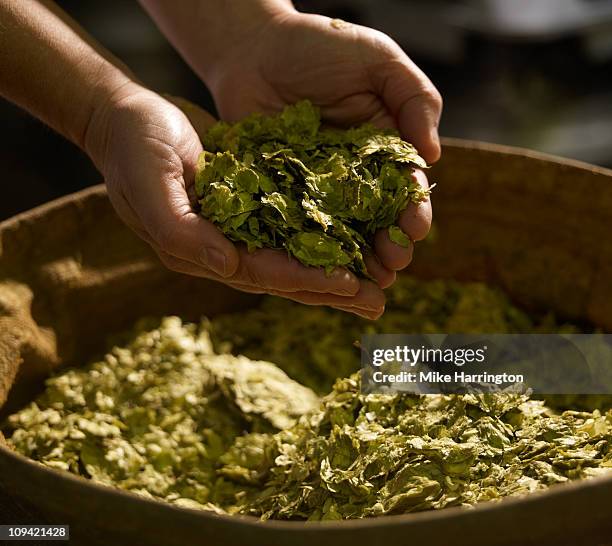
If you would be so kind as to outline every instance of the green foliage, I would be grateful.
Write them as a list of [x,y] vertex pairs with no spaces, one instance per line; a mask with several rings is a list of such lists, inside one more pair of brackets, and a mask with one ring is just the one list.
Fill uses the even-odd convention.
[[[200,155],[196,177],[196,190],[202,215],[215,223],[231,240],[245,243],[250,251],[263,247],[283,249],[306,265],[324,268],[328,272],[341,265],[364,277],[369,277],[362,257],[369,251],[376,230],[394,225],[401,211],[411,202],[417,203],[427,198],[429,192],[422,189],[414,177],[414,168],[425,168],[426,164],[413,147],[392,131],[383,131],[368,125],[342,130],[321,127],[318,111],[307,100],[288,107],[277,116],[253,115],[235,124],[219,122],[204,136],[204,152]],[[396,227],[392,232],[396,242],[405,245],[407,237]]]
[[336,382],[332,392],[324,398],[321,409],[301,419],[290,429],[269,436],[264,448],[273,462],[258,481],[262,490],[249,497],[239,510],[262,518],[323,520],[357,518],[469,505],[484,501],[525,494],[574,479],[590,477],[612,472],[612,413],[566,411],[557,416],[542,403],[519,394],[466,395],[361,395],[358,374]]
[[[569,331],[573,327],[557,325],[551,318],[536,321],[511,305],[503,294],[482,284],[419,280],[402,276],[390,291],[390,305],[381,320],[373,323],[332,309],[308,307],[268,297],[260,308],[203,321],[200,325],[184,324],[174,316],[155,324],[142,322],[126,341],[86,368],[66,370],[48,380],[45,392],[34,402],[9,418],[4,427],[10,445],[17,451],[48,466],[68,471],[110,486],[179,505],[231,514],[250,514],[261,518],[323,520],[368,517],[474,504],[528,493],[573,480],[593,477],[612,471],[612,411],[555,411],[544,402],[520,394],[457,395],[361,395],[358,374],[350,375],[359,365],[359,355],[352,342],[365,332],[490,332]],[[330,393],[321,398],[295,379],[323,393],[338,376]]]
[[104,358],[85,369],[70,369],[48,380],[45,393],[34,403],[9,418],[8,425],[13,431],[10,442],[16,450],[49,466],[80,474],[101,483],[129,490],[139,494],[193,507],[212,509],[230,504],[241,490],[240,484],[224,479],[218,471],[219,459],[245,431],[267,433],[291,426],[299,416],[318,407],[318,398],[313,392],[290,379],[275,365],[234,356],[214,354],[207,331],[192,324],[183,325],[178,317],[167,317],[156,327],[150,324],[140,323],[127,346],[113,348]]

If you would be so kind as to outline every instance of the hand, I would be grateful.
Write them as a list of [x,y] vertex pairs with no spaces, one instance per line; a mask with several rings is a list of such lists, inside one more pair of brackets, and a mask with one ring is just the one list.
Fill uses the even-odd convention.
[[212,117],[193,106],[187,110],[191,123],[182,111],[168,101],[136,84],[131,83],[122,87],[95,112],[87,130],[84,146],[105,177],[111,201],[122,220],[153,248],[167,267],[178,272],[218,280],[242,291],[274,294],[304,303],[328,305],[369,318],[378,318],[384,309],[384,296],[373,283],[361,281],[346,270],[338,269],[328,277],[322,269],[304,267],[296,259],[289,259],[285,252],[269,249],[248,253],[244,247],[234,245],[211,223],[194,212],[190,201],[198,155],[202,150],[196,130],[202,131],[214,121]]
[[[343,126],[371,122],[379,126],[397,128],[405,139],[413,143],[428,162],[435,162],[441,154],[437,130],[441,109],[441,97],[427,77],[388,36],[375,30],[330,19],[326,17],[283,10],[258,27],[257,34],[243,40],[207,74],[212,74],[208,82],[222,118],[235,121],[253,111],[274,112],[305,97],[320,107],[324,121]],[[375,251],[381,263],[370,257],[372,272],[383,288],[393,283],[395,271],[405,268],[412,259],[412,246],[407,249],[390,242],[387,230],[380,230],[375,237]],[[432,214],[430,200],[417,205],[411,204],[400,216],[398,224],[413,242],[423,239],[429,231]],[[422,186],[427,187],[427,178],[421,170],[416,176]]]

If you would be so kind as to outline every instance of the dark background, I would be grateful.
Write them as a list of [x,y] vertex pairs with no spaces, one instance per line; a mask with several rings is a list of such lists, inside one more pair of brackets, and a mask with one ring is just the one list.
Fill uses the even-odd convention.
[[[446,99],[440,134],[521,146],[612,167],[612,0],[304,0],[296,3],[301,10],[323,13],[378,28],[394,37],[431,78]],[[3,128],[0,139],[0,164],[3,181],[0,187],[0,220],[64,194],[102,181],[84,154],[30,116],[0,99],[0,116]],[[123,60],[153,89],[187,97],[214,112],[214,105],[206,89],[175,52],[135,0],[115,0],[111,3],[88,0],[63,0],[58,2],[106,47]]]

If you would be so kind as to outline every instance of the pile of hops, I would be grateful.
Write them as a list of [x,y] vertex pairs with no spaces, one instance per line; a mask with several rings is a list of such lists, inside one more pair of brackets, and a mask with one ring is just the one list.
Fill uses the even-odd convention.
[[411,244],[408,237],[395,225],[400,212],[411,202],[417,203],[427,199],[429,192],[420,186],[414,176],[415,169],[427,167],[413,146],[404,141],[393,131],[384,131],[367,124],[347,130],[322,128],[318,110],[307,100],[288,107],[279,115],[267,117],[256,113],[235,124],[220,122],[213,126],[204,137],[204,151],[200,157],[196,177],[196,191],[203,216],[216,224],[230,240],[246,243],[250,251],[263,247],[285,249],[304,265],[322,267],[328,272],[339,266],[345,267],[363,277],[369,278],[364,262],[364,254],[368,252],[377,229],[388,229],[392,241],[404,246]]

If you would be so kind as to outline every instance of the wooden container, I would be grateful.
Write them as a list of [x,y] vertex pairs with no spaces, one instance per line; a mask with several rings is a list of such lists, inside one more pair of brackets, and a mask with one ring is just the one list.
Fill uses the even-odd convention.
[[[428,177],[439,184],[433,196],[436,238],[417,246],[411,273],[427,278],[439,277],[482,281],[502,287],[518,305],[535,310],[553,310],[560,318],[595,324],[607,332],[612,331],[612,171],[516,149],[446,139],[442,161],[431,170]],[[190,319],[256,305],[258,299],[214,283],[166,271],[144,244],[115,217],[102,185],[53,202],[0,224],[0,401],[5,415],[34,397],[41,388],[42,378],[58,367],[83,362],[102,348],[107,335],[128,328],[142,315],[178,314]],[[0,445],[0,481],[6,490],[36,507],[52,523],[69,523],[75,543],[151,546],[232,545],[290,546],[393,545],[542,545],[612,544],[612,476],[576,482],[526,497],[482,504],[468,510],[458,508],[364,520],[315,524],[298,522],[260,522],[252,518],[226,517],[152,501],[39,465]]]

